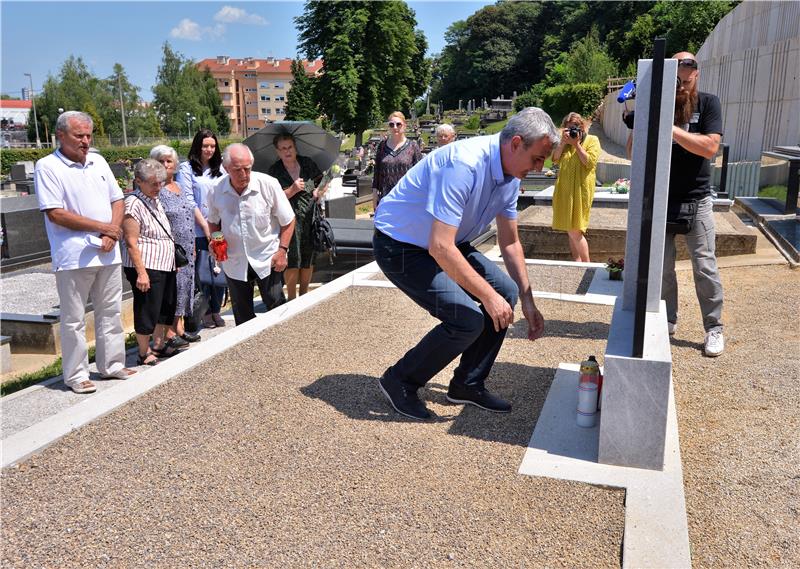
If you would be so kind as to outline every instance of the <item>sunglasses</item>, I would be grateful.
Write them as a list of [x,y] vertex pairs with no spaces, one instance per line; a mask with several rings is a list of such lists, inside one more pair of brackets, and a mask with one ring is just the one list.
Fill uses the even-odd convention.
[[689,58],[685,58],[683,59],[679,59],[678,61],[678,65],[681,66],[689,67],[693,69],[697,69],[698,65],[696,60]]
[[388,122],[388,126],[392,128],[399,128],[403,126],[403,123],[399,122]]

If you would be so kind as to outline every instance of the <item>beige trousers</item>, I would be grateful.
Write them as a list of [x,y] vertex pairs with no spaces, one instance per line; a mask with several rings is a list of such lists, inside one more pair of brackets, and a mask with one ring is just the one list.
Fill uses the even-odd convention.
[[125,348],[121,314],[122,279],[120,264],[55,272],[56,283],[60,301],[60,327],[63,375],[66,385],[75,385],[89,379],[88,351],[85,330],[85,315],[87,300],[91,297],[94,312],[97,368],[101,375],[112,375],[125,368]]

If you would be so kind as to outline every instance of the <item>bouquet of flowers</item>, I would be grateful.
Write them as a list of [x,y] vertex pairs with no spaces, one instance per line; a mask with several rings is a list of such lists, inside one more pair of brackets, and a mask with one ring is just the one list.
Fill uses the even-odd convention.
[[340,177],[342,172],[342,168],[337,164],[335,163],[324,173],[318,187],[322,190],[318,194],[318,199],[322,199],[323,196],[327,189],[328,184],[336,177]]
[[628,194],[630,190],[630,180],[626,178],[621,178],[614,182],[611,186],[611,193],[620,194]]
[[610,257],[607,261],[605,267],[609,274],[609,278],[612,280],[621,280],[623,269],[624,271],[624,258],[620,258],[616,260]]

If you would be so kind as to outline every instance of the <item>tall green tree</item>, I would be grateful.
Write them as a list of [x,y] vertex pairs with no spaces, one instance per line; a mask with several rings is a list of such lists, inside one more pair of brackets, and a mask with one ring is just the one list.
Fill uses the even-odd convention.
[[286,98],[286,108],[285,119],[295,121],[316,120],[320,114],[315,100],[314,87],[315,80],[307,75],[302,59],[297,59],[292,61],[291,70],[293,78],[291,86]]
[[325,1],[313,0],[306,2],[303,14],[295,20],[300,36],[300,46],[308,59],[323,58],[325,70],[318,80],[317,99],[321,111],[330,118],[333,128],[356,134],[356,145],[361,144],[363,131],[397,109],[408,112],[414,99],[423,93],[424,87],[415,74],[424,66],[419,52],[421,44],[415,31],[416,21],[414,12],[402,1]]
[[[153,89],[154,96],[153,107],[159,119],[162,130],[169,135],[190,136],[199,128],[208,128],[221,135],[229,134],[230,124],[212,75],[208,69],[199,70],[194,62],[173,49],[168,42],[164,42],[162,60],[157,73],[157,81]],[[192,122],[189,117],[195,117]]]

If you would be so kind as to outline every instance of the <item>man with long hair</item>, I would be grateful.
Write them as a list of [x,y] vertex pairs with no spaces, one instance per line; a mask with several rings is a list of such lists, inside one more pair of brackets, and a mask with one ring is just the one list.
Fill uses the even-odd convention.
[[[713,214],[713,200],[710,187],[711,173],[710,160],[717,154],[722,134],[722,120],[720,100],[715,95],[698,91],[699,68],[695,56],[688,52],[679,52],[672,57],[678,60],[678,80],[672,136],[673,140],[668,199],[668,230],[665,242],[662,282],[662,297],[666,302],[669,335],[675,334],[678,315],[678,293],[675,269],[675,233],[670,232],[670,218],[676,216],[690,219],[690,223],[676,226],[685,228],[676,232],[684,233],[692,265],[696,292],[702,314],[705,333],[704,354],[714,358],[724,352],[723,327],[722,323],[723,291],[715,254],[715,228]],[[633,128],[632,113],[625,118],[629,128]],[[632,132],[628,139],[628,154],[630,158]]]

